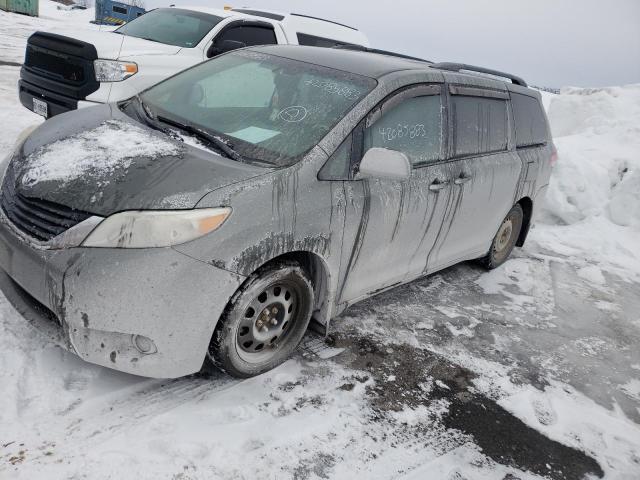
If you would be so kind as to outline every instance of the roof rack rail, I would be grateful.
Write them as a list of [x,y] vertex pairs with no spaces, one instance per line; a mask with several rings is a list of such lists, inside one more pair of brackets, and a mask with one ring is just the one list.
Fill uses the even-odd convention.
[[339,49],[351,50],[360,51],[385,55],[423,62],[431,64],[433,63],[432,61],[399,53],[367,47],[359,45],[351,44],[340,44],[332,47],[332,48]]
[[482,73],[505,78],[509,79],[514,84],[526,87],[528,86],[523,78],[508,73],[486,68],[461,63],[443,62],[431,64],[431,67],[446,70],[458,72],[462,70],[473,72]]

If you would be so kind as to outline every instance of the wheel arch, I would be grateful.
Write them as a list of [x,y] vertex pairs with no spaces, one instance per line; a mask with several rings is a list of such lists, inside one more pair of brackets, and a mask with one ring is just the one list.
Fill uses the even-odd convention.
[[314,303],[313,307],[312,320],[326,326],[328,323],[333,310],[332,306],[331,295],[332,288],[331,283],[332,276],[330,266],[324,258],[316,253],[304,250],[297,250],[278,255],[266,261],[252,272],[251,276],[266,266],[283,261],[293,261],[299,264],[308,274],[313,286],[314,294]]

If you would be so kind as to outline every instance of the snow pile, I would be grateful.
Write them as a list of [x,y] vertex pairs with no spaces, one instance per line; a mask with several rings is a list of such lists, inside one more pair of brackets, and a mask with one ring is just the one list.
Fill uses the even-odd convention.
[[[610,219],[618,225],[635,227],[640,230],[640,169],[633,166],[634,170],[629,170],[629,175],[626,175],[615,187],[608,207]],[[640,151],[636,154],[640,162]]]
[[559,161],[550,183],[546,208],[548,214],[562,223],[571,224],[590,218],[603,215],[618,225],[640,228],[640,84],[631,86],[596,89],[583,89],[571,88],[565,89],[551,101],[548,113],[555,142],[559,152]]
[[640,171],[640,84],[594,89],[565,88],[549,102],[548,114],[559,158],[551,177],[545,204],[530,237],[529,249],[542,248],[544,254],[551,252],[558,256],[569,257],[574,261],[597,264],[627,280],[640,278]]
[[97,127],[71,136],[47,145],[37,150],[25,159],[23,184],[28,186],[44,181],[54,181],[67,182],[88,175],[95,177],[104,177],[118,171],[124,172],[130,167],[133,158],[156,158],[162,156],[179,155],[183,149],[178,143],[167,140],[131,123],[115,120],[108,120]]

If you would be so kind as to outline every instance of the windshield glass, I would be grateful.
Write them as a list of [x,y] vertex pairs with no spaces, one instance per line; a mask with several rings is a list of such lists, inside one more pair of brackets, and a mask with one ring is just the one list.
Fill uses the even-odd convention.
[[117,33],[171,45],[188,48],[195,47],[210,30],[221,21],[221,17],[204,13],[173,8],[166,8],[153,10],[127,23],[114,31]]
[[363,98],[375,87],[376,81],[370,78],[294,60],[245,50],[241,50],[218,57],[179,74],[151,88],[141,95],[142,101],[154,114],[186,125],[190,125],[220,137],[246,159],[284,166],[294,163],[313,147]]

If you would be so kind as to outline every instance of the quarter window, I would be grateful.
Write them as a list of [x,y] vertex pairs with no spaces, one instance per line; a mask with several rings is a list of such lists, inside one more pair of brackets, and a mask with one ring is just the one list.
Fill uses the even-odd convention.
[[376,122],[365,131],[364,138],[364,152],[373,147],[385,148],[400,151],[406,154],[411,162],[415,166],[435,161],[441,159],[442,131],[442,111],[440,94],[409,98],[387,112]]
[[539,102],[536,98],[520,94],[512,93],[511,97],[515,124],[516,136],[516,147],[524,147],[534,145],[546,144],[548,135],[545,117]]
[[350,134],[342,143],[325,164],[319,172],[318,177],[321,180],[348,180],[350,171],[351,148],[352,144],[352,137]]
[[335,40],[327,38],[301,33],[297,33],[297,37],[299,45],[323,47],[330,48],[338,46],[349,45],[348,43]]
[[506,100],[492,98],[455,95],[452,99],[452,108],[454,148],[455,156],[474,155],[507,150],[507,105]]

